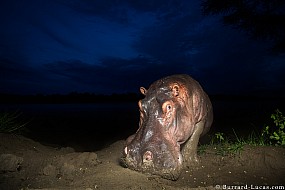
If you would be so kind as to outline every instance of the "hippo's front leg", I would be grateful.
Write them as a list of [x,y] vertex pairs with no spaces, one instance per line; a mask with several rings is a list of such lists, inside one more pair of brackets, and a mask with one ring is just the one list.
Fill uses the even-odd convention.
[[184,162],[184,166],[195,165],[199,163],[199,160],[197,156],[197,148],[199,140],[200,137],[203,131],[205,126],[205,122],[203,121],[201,121],[195,125],[194,131],[192,135],[184,145],[183,144],[182,150],[182,154]]

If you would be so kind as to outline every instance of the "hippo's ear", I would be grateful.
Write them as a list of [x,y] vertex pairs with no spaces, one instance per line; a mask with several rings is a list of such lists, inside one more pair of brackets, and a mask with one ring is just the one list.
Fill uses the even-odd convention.
[[144,87],[140,87],[140,92],[144,95],[146,95],[147,91]]
[[180,91],[179,87],[180,88],[178,84],[175,83],[172,87],[172,92],[174,97],[178,97],[180,93],[179,89]]

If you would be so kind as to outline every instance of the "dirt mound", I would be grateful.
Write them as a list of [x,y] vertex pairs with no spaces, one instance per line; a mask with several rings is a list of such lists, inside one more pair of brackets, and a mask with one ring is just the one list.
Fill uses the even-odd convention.
[[274,147],[259,147],[245,146],[243,151],[239,154],[226,156],[218,155],[215,147],[209,146],[200,156],[200,165],[195,167],[184,169],[178,181],[171,181],[160,178],[156,176],[145,175],[120,166],[119,161],[122,151],[124,145],[124,141],[119,141],[100,151],[94,152],[76,152],[71,148],[67,147],[63,148],[55,148],[46,146],[21,136],[0,134],[0,189],[83,189],[87,190],[96,189],[188,189],[193,188],[206,189],[210,189],[230,187],[234,185],[252,186],[269,185],[285,185],[285,149]]

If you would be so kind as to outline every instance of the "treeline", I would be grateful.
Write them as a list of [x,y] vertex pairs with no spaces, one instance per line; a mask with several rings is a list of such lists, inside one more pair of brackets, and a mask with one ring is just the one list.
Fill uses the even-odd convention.
[[[4,104],[6,103],[10,104],[17,103],[41,103],[54,104],[77,103],[94,103],[117,102],[132,102],[137,101],[144,98],[143,94],[133,93],[115,94],[108,95],[89,93],[83,93],[73,92],[68,94],[62,95],[64,94],[57,94],[45,95],[41,94],[33,95],[26,95],[4,94],[0,94],[0,104]],[[281,96],[282,97],[276,97],[268,96],[264,97],[258,96],[236,95],[210,95],[210,99],[213,101],[256,101],[275,100],[279,101],[283,103],[285,102],[285,98]]]
[[11,104],[16,103],[45,103],[49,104],[52,103],[56,104],[75,103],[91,103],[112,102],[126,102],[137,101],[142,98],[143,98],[142,95],[134,93],[116,94],[106,95],[89,93],[85,93],[71,92],[73,93],[65,94],[66,95],[61,94],[57,94],[45,95],[41,94],[33,95],[26,95],[4,94],[0,94],[0,103],[7,103]]

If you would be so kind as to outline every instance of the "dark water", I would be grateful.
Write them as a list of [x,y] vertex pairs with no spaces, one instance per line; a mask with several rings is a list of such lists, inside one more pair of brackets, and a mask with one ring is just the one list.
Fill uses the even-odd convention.
[[[100,149],[118,140],[125,139],[136,131],[138,127],[139,115],[138,107],[136,102],[129,103],[75,104],[29,104],[7,105],[0,105],[0,111],[13,112],[17,110],[23,114],[18,119],[29,122],[26,126],[28,130],[23,135],[45,144],[59,146],[70,146],[79,151],[92,151]],[[277,100],[237,101],[230,101],[218,100],[212,102],[214,110],[214,123],[209,134],[218,132],[232,133],[233,128],[238,134],[247,134],[254,130],[260,131],[265,124],[270,122],[270,115],[277,107],[281,111],[285,111],[284,101]]]
[[25,135],[44,144],[66,146],[71,146],[78,150],[86,151],[99,149],[117,140],[126,138],[131,134],[135,132],[138,126],[139,116],[138,110],[136,102],[132,103],[88,104],[30,104],[8,105],[0,105],[0,110],[8,112],[18,111],[22,113],[20,119],[23,121],[28,121],[30,122],[26,125],[28,130]]

